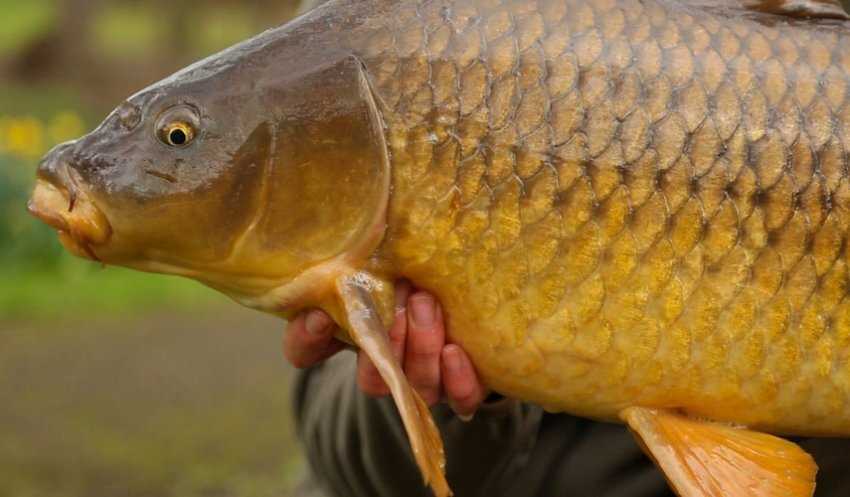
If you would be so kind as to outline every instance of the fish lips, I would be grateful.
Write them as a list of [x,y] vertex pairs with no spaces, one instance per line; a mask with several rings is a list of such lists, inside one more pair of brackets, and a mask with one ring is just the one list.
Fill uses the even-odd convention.
[[100,261],[95,249],[105,244],[110,240],[112,233],[111,226],[106,217],[83,192],[76,191],[72,194],[66,189],[58,187],[52,183],[43,179],[38,179],[27,207],[30,213],[58,231],[60,241],[69,252],[80,257]]

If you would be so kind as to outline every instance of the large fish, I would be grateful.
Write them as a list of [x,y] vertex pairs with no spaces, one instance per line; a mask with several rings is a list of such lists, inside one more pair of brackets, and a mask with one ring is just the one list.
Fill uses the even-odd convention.
[[559,411],[627,423],[681,496],[807,496],[813,493],[816,465],[797,445],[766,433],[850,437],[850,162],[850,25],[839,5],[831,1],[517,0],[360,1],[328,3],[295,21],[206,59],[127,99],[91,134],[53,149],[40,166],[29,210],[57,229],[67,249],[105,263],[195,278],[248,306],[285,316],[310,306],[325,309],[344,328],[344,338],[367,351],[392,389],[425,479],[439,496],[448,495],[441,442],[426,406],[407,382],[387,344],[394,280],[402,276],[437,294],[447,313],[450,339],[468,350],[485,384],[497,392]]

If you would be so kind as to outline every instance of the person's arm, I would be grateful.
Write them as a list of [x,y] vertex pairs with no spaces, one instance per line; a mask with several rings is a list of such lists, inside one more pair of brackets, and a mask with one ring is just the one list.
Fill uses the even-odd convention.
[[[298,378],[295,398],[298,432],[305,446],[313,471],[335,496],[366,496],[429,495],[416,468],[402,424],[384,383],[365,355],[343,354],[326,361],[345,347],[333,338],[333,327],[329,318],[321,312],[314,311],[297,318],[289,325],[284,342],[284,354],[294,365],[306,369]],[[498,488],[501,480],[533,444],[542,410],[508,401],[491,402],[479,407],[486,394],[468,357],[460,347],[446,343],[445,327],[440,306],[431,295],[421,292],[410,295],[409,286],[400,285],[397,297],[397,319],[390,332],[391,342],[409,380],[426,402],[431,405],[446,446],[448,476],[457,495],[473,495],[472,489]],[[472,421],[463,421],[477,411]]]
[[[431,496],[414,462],[403,426],[390,398],[371,399],[360,391],[355,380],[355,354],[341,354],[328,361],[301,373],[296,384],[295,405],[297,429],[315,477],[334,497],[364,497]],[[534,443],[541,414],[540,409],[503,401],[493,405],[484,405],[470,422],[464,422],[445,404],[434,406],[433,412],[444,441],[447,457],[447,477],[457,496],[496,495],[492,492],[480,492],[487,488],[499,488],[499,482],[515,464],[516,459],[527,455]]]

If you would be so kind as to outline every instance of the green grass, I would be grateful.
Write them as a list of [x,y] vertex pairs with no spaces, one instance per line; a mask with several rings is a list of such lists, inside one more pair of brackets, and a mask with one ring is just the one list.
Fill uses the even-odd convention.
[[195,309],[226,301],[225,297],[193,281],[175,277],[141,273],[114,267],[103,268],[96,264],[63,256],[59,263],[43,270],[35,269],[31,266],[20,270],[8,266],[0,282],[0,321],[28,319],[47,320],[77,316],[110,315],[133,313],[139,314],[153,310],[172,309]]
[[202,312],[159,312],[132,317],[93,315],[84,320],[12,324],[0,322],[0,450],[0,497],[193,497],[197,496],[288,497],[304,470],[291,422],[289,383],[292,372],[279,353],[281,321],[232,305],[210,307]]

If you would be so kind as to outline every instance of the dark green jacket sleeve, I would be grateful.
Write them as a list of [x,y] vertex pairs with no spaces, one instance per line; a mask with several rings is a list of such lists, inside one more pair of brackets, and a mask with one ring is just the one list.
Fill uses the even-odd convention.
[[[483,408],[471,422],[463,422],[442,405],[433,410],[446,446],[448,479],[457,497],[494,496],[663,497],[671,496],[663,479],[641,452],[627,431],[621,426],[590,422],[565,415],[550,415],[533,406],[505,402]],[[430,497],[414,462],[401,421],[390,399],[373,400],[360,393],[357,387],[354,354],[346,353],[299,375],[295,392],[297,428],[315,478],[329,497]]]

